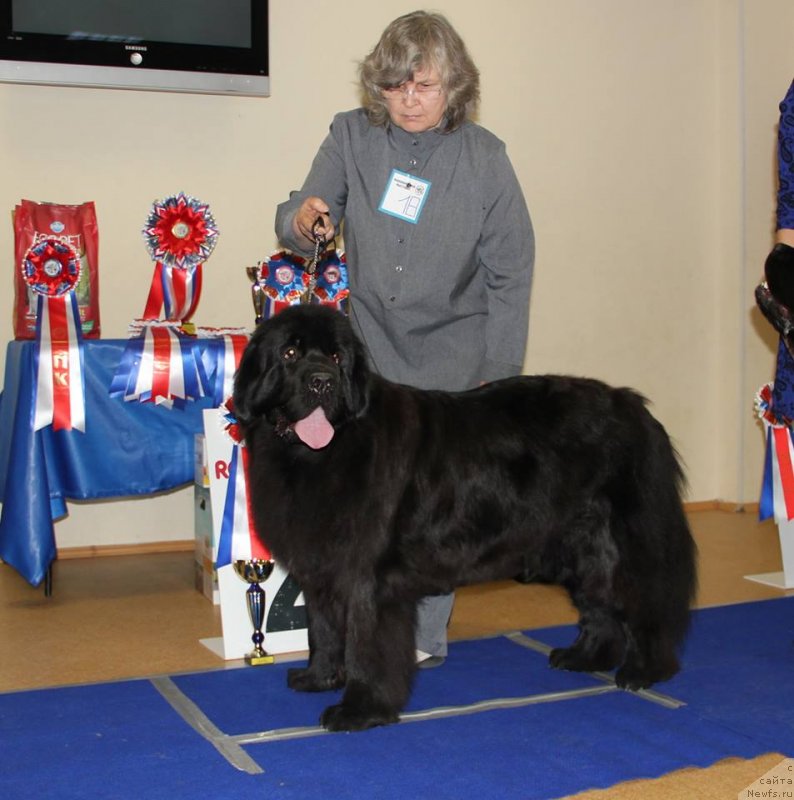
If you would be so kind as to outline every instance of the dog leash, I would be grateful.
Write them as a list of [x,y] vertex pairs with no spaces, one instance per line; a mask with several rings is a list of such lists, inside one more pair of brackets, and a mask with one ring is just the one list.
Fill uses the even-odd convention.
[[305,304],[311,302],[311,297],[315,289],[317,278],[317,272],[321,257],[325,252],[327,241],[321,230],[324,226],[324,222],[322,216],[318,216],[312,227],[312,235],[314,239],[314,255],[307,268],[309,276],[309,285],[305,292],[301,295],[301,303]]

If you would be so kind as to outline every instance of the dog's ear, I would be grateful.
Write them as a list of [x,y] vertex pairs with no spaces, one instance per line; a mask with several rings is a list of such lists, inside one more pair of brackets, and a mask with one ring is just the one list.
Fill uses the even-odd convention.
[[269,356],[269,351],[263,338],[254,334],[244,352],[234,379],[233,408],[236,419],[243,428],[249,426],[261,416],[268,404],[268,399],[275,390],[280,376],[278,367]]
[[370,380],[370,370],[365,349],[362,343],[353,335],[348,351],[350,357],[344,367],[347,377],[345,384],[345,399],[350,410],[355,417],[361,416],[367,409],[369,402]]

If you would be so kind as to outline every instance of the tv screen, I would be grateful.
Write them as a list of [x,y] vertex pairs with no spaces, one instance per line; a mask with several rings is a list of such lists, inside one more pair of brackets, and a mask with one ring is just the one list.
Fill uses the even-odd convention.
[[268,22],[268,0],[0,0],[0,81],[152,90],[269,95]]

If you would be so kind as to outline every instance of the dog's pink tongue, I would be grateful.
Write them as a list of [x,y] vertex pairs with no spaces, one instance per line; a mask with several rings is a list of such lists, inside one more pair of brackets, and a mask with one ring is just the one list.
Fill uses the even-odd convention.
[[328,421],[322,407],[317,407],[309,416],[295,423],[294,430],[297,436],[308,446],[313,449],[320,449],[326,446],[330,442],[334,435],[334,429]]

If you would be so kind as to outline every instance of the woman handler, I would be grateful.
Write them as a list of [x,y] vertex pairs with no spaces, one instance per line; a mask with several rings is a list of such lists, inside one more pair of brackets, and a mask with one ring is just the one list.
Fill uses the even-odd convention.
[[[372,368],[388,379],[426,389],[461,390],[521,372],[528,330],[528,311],[534,256],[534,235],[524,197],[502,141],[472,120],[479,98],[479,74],[458,34],[442,15],[418,11],[393,20],[359,68],[363,107],[336,115],[301,189],[277,207],[276,233],[282,245],[305,255],[313,254],[315,236],[334,237],[342,224],[350,287],[350,318],[369,353]],[[416,639],[419,666],[442,664],[447,651],[446,630],[453,604],[452,594],[426,599],[420,603]]]

